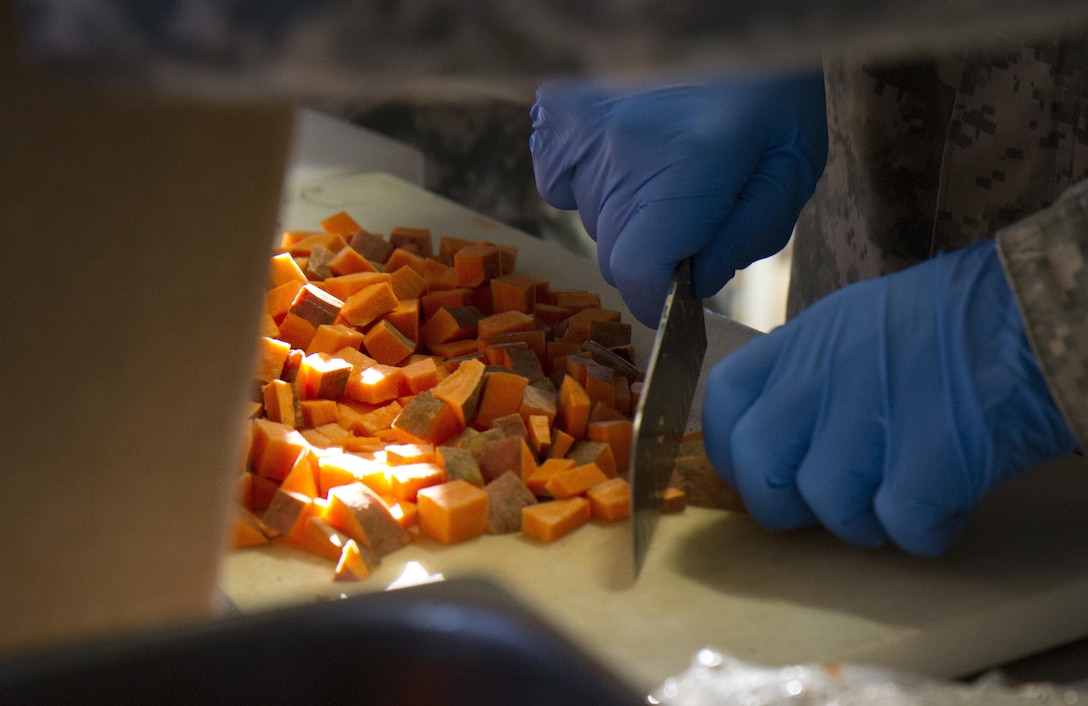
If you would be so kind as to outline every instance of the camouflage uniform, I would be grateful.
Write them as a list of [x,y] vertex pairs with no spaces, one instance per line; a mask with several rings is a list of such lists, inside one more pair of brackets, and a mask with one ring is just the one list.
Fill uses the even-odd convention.
[[996,39],[953,56],[901,66],[830,62],[826,68],[829,129],[829,163],[815,195],[799,219],[794,247],[788,317],[844,284],[898,270],[945,251],[993,236],[1025,321],[1027,333],[1057,402],[1082,448],[1088,448],[1088,179],[1088,33],[1071,39],[1025,43]]

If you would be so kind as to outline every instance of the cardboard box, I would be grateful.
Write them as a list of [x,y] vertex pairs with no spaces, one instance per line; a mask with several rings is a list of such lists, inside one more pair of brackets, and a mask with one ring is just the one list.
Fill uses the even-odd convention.
[[70,85],[18,64],[6,13],[0,15],[0,176],[1,302],[0,449],[0,653],[212,615],[220,604],[217,582],[242,455],[243,402],[249,397],[253,350],[291,128],[292,109],[285,105],[205,105],[174,99],[115,94],[100,88]]

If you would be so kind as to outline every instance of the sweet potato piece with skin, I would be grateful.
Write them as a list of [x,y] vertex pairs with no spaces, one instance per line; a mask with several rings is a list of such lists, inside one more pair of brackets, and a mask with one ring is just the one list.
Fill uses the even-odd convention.
[[407,299],[402,298],[395,308],[383,316],[383,319],[394,327],[410,341],[414,352],[420,340],[420,334],[421,324],[419,298]]
[[521,508],[537,503],[535,496],[516,473],[508,471],[483,487],[488,496],[487,532],[493,534],[503,534],[521,531]]
[[417,394],[402,410],[393,421],[391,427],[406,441],[414,441],[439,445],[458,432],[463,428],[456,409],[451,405],[436,396],[432,389]]
[[537,468],[536,460],[534,455],[524,439],[519,437],[504,437],[486,442],[481,448],[478,463],[485,483],[490,482],[505,472],[512,471],[517,473],[522,478],[528,478]]
[[463,480],[479,487],[484,487],[484,480],[475,457],[469,450],[461,448],[445,446],[437,448],[438,463],[444,470],[448,480]]
[[591,517],[589,501],[583,497],[577,496],[570,498],[539,503],[522,508],[522,534],[547,543],[555,541],[588,523]]
[[379,321],[369,329],[364,338],[364,345],[368,354],[381,364],[388,365],[396,365],[406,359],[415,350],[415,344],[385,319]]
[[286,491],[282,489],[277,490],[261,518],[264,523],[278,532],[292,539],[301,533],[306,521],[310,517],[314,499],[303,494],[290,491]]
[[504,437],[516,437],[528,440],[528,429],[520,414],[515,412],[495,418],[492,423],[492,428],[499,429],[502,433]]
[[629,345],[631,341],[632,328],[629,323],[616,320],[595,319],[590,321],[588,331],[587,340],[595,341],[604,348],[609,349]]
[[480,536],[486,531],[488,516],[488,494],[483,490],[464,481],[456,480],[420,490],[418,496],[419,524],[420,534],[446,544],[455,544]]
[[323,324],[330,324],[334,322],[344,303],[340,299],[308,282],[299,292],[292,303],[289,312],[298,316],[312,324],[315,328]]
[[391,244],[398,248],[402,248],[427,259],[433,256],[434,250],[433,238],[429,229],[400,226],[396,226],[391,229],[389,239]]
[[586,309],[601,309],[601,303],[600,296],[598,293],[581,290],[551,290],[550,292],[552,303],[557,306],[574,310],[575,312]]
[[494,312],[517,311],[529,314],[533,313],[536,301],[536,294],[540,281],[521,274],[511,273],[490,280],[490,284],[492,296],[492,308]]
[[336,253],[323,245],[318,244],[313,247],[307,260],[305,270],[306,275],[312,280],[319,281],[323,280],[334,275],[327,265],[335,258]]
[[299,399],[312,399],[319,398],[335,400],[343,396],[347,388],[349,379],[353,372],[353,366],[347,361],[326,353],[313,353],[304,358],[297,374],[294,387]]
[[475,338],[477,331],[478,322],[484,317],[477,307],[465,306],[456,306],[441,308],[428,317],[420,329],[419,339],[430,347],[452,341]]
[[577,465],[596,464],[609,478],[617,476],[617,467],[611,445],[607,442],[584,439],[576,442],[567,453],[566,457],[574,460]]
[[523,392],[521,403],[518,410],[520,415],[527,421],[532,415],[540,415],[546,417],[548,426],[552,426],[557,415],[558,394],[536,386],[528,385]]
[[387,505],[376,493],[361,482],[335,487],[329,491],[326,518],[330,524],[346,534],[362,546],[373,550],[380,558],[409,544],[412,538],[392,515]]
[[587,491],[586,496],[590,503],[591,514],[593,518],[606,521],[616,521],[624,519],[630,516],[631,504],[630,486],[625,479],[617,477],[598,484]]
[[349,245],[368,260],[380,264],[384,264],[392,253],[395,247],[380,234],[369,232],[361,228],[349,235]]
[[503,358],[502,365],[515,373],[528,379],[530,383],[541,380],[547,377],[544,373],[540,358],[536,352],[528,349],[528,342],[524,342],[526,347],[508,346],[502,349]]
[[344,303],[339,313],[350,325],[358,327],[365,327],[383,315],[393,310],[399,302],[390,283],[386,282],[381,282],[365,287],[349,297]]
[[611,407],[615,407],[615,375],[612,369],[591,361],[586,370],[586,379],[584,385],[584,389],[592,404],[597,403],[604,403]]
[[288,383],[280,379],[276,379],[263,386],[262,393],[265,415],[269,420],[295,428],[304,426],[304,421],[298,397],[294,388]]
[[616,323],[621,322],[621,312],[614,310],[595,308],[587,308],[575,312],[567,321],[567,325],[582,342],[590,338],[590,331],[593,323],[602,321]]
[[447,403],[454,411],[456,416],[462,427],[469,425],[475,416],[483,386],[486,367],[483,363],[477,360],[464,360],[456,370],[441,381],[432,390],[435,397]]
[[564,458],[575,442],[574,438],[562,430],[553,427],[552,432],[551,448],[548,453],[549,458]]
[[481,430],[490,428],[496,418],[512,414],[517,414],[521,406],[524,392],[528,385],[528,379],[514,373],[503,370],[501,371],[490,371],[485,374],[480,401],[471,426]]
[[232,546],[237,549],[266,544],[280,533],[269,527],[253,512],[244,507],[236,506],[232,530]]

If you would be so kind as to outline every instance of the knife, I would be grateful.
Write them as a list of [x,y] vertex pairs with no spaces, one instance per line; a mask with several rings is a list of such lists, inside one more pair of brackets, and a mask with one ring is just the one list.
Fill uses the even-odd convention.
[[707,345],[702,299],[695,297],[690,260],[684,260],[676,268],[657,331],[633,424],[631,485],[634,576],[638,576],[658,520],[664,492],[668,485],[689,416]]

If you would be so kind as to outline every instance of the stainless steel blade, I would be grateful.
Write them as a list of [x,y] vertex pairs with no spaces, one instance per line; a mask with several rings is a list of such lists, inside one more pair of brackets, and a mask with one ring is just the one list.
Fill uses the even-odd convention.
[[637,578],[646,555],[659,515],[664,492],[667,487],[690,412],[707,345],[702,299],[695,297],[690,262],[685,260],[675,269],[671,291],[667,297],[649,361],[646,378],[634,419],[631,484],[634,574]]

